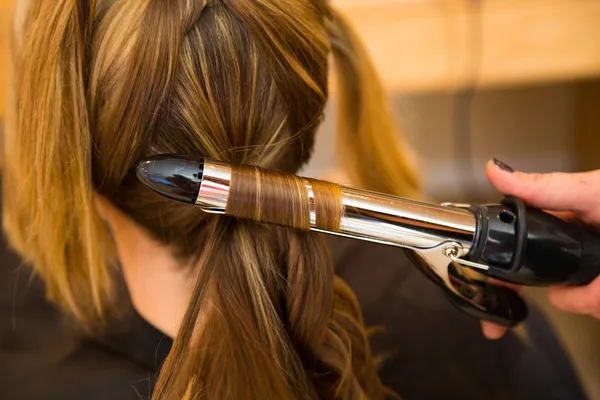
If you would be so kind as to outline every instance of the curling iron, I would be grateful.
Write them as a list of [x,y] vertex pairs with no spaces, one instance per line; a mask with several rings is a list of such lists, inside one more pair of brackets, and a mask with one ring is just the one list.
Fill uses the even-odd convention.
[[[545,286],[557,284],[584,285],[596,278],[600,272],[600,234],[583,226],[569,223],[540,210],[526,206],[519,198],[507,197],[497,204],[431,204],[379,193],[341,186],[342,212],[338,230],[325,229],[317,224],[317,210],[315,206],[314,180],[306,180],[306,195],[310,201],[310,230],[404,248],[412,261],[425,275],[442,288],[454,305],[471,316],[506,326],[515,326],[527,317],[527,306],[521,297],[507,286],[490,282],[487,278],[528,286]],[[208,213],[226,214],[234,166],[220,162],[174,155],[158,155],[138,162],[136,173],[139,180],[158,193],[177,201],[193,204]]]

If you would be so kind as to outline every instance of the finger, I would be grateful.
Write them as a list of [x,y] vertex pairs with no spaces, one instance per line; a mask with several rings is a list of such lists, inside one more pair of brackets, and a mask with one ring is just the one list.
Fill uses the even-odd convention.
[[482,321],[481,325],[483,334],[487,338],[491,340],[497,340],[501,338],[506,334],[507,328],[487,321]]
[[559,310],[564,311],[582,314],[600,314],[600,276],[587,286],[579,287],[572,287],[562,286],[550,287],[548,291],[548,297],[551,304]]
[[489,181],[501,192],[508,195],[513,195],[523,200],[530,205],[540,208],[554,210],[567,210],[583,212],[588,211],[596,205],[600,196],[600,171],[567,174],[567,173],[530,174],[516,171],[510,172],[500,167],[493,160],[486,165],[486,171]]
[[[481,321],[482,332],[487,339],[492,340],[497,340],[503,337],[509,328],[491,322],[485,321]],[[519,285],[490,278],[488,281],[488,283],[507,287],[517,292],[519,292],[521,288]]]
[[[491,340],[497,340],[503,337],[509,328],[487,321],[481,321],[482,331],[485,337]],[[513,290],[518,293],[521,289],[520,285],[515,284],[490,278],[489,277],[488,283],[501,286],[507,287]]]

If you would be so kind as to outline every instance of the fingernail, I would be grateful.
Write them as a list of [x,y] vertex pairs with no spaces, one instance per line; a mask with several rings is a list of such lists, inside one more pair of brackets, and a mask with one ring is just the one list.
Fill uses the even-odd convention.
[[509,173],[513,173],[515,171],[512,167],[500,160],[496,158],[493,158],[493,161],[496,166],[497,167],[502,170]]
[[484,323],[482,326],[482,330],[485,337],[489,340],[498,340],[502,338],[506,332],[506,329],[503,327],[488,323]]

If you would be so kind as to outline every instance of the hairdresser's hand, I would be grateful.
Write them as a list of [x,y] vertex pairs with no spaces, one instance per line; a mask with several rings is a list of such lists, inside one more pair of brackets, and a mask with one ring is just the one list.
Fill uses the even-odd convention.
[[[571,173],[532,174],[517,172],[499,160],[489,161],[486,167],[486,173],[491,183],[501,192],[507,195],[513,195],[521,199],[531,206],[547,210],[564,219],[581,221],[589,225],[600,228],[600,170],[582,173]],[[549,288],[548,293],[550,303],[559,310],[590,315],[600,319],[600,276],[586,287],[572,287],[558,286]],[[484,321],[483,326],[484,333],[488,338],[495,339],[503,336],[507,329]]]

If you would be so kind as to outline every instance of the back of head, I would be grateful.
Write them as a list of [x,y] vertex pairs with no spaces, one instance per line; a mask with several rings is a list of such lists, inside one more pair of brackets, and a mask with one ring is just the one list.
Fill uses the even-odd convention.
[[13,245],[28,259],[46,282],[49,296],[80,321],[90,326],[105,318],[113,304],[111,242],[93,207],[93,192],[101,194],[193,268],[196,284],[180,333],[161,372],[155,398],[267,399],[382,398],[384,391],[373,364],[357,302],[349,288],[335,276],[320,236],[218,216],[208,216],[195,208],[166,200],[139,184],[131,170],[138,159],[154,154],[176,153],[259,166],[295,174],[309,159],[328,94],[328,57],[333,53],[339,81],[338,138],[340,159],[356,186],[414,197],[419,190],[386,107],[383,92],[365,52],[344,19],[322,0],[150,0],[33,1],[26,24],[24,40],[16,55],[16,128],[6,138],[5,195],[5,227]]

